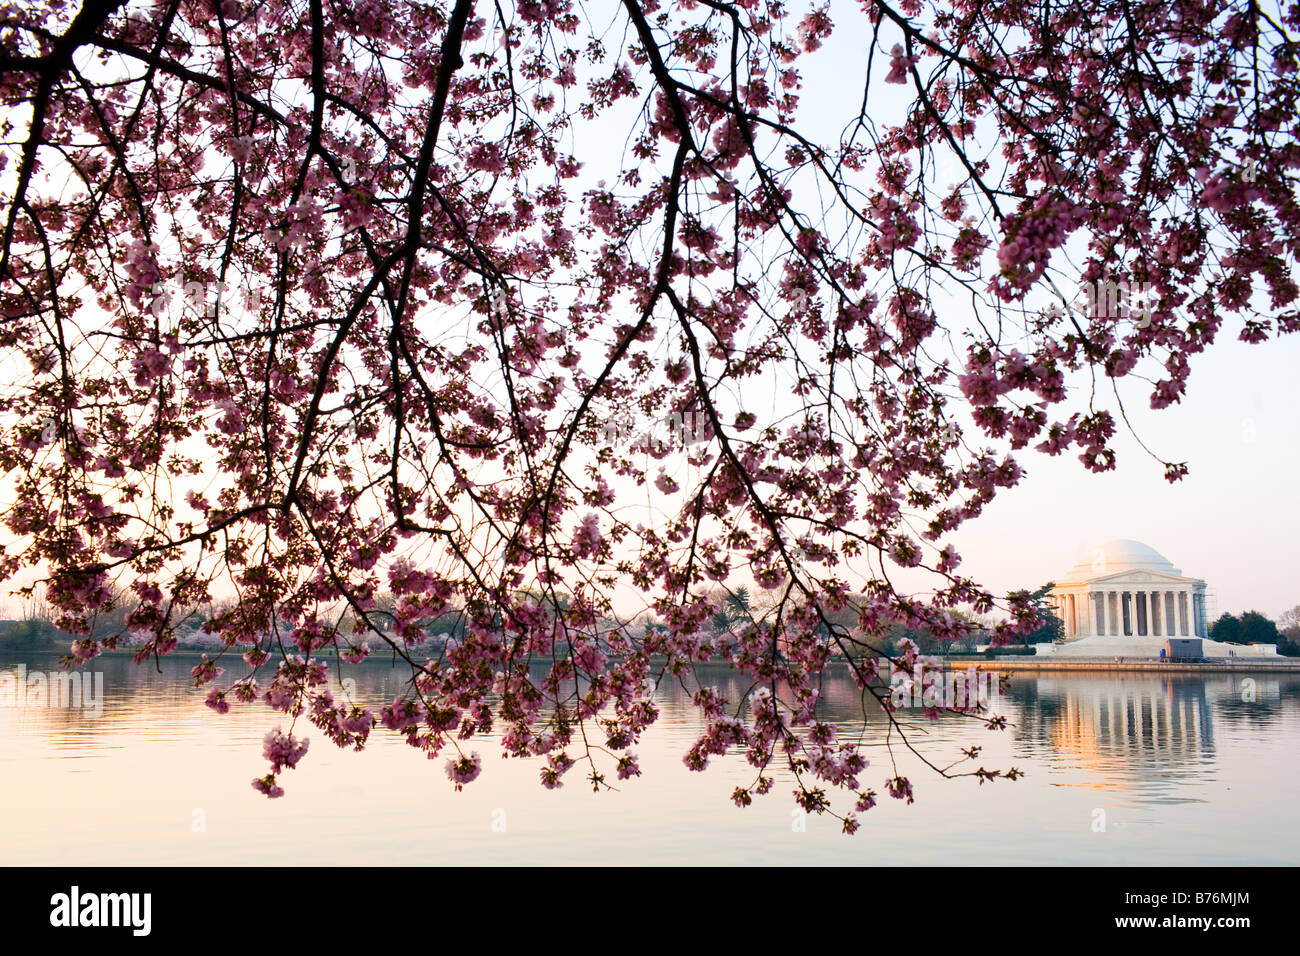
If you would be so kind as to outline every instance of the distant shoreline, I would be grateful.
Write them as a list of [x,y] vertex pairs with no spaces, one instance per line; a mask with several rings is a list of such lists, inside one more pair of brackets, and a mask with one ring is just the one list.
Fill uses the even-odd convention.
[[[1257,672],[1300,673],[1300,658],[1257,659],[1239,658],[1197,662],[1178,662],[1155,659],[1096,659],[1076,658],[1067,660],[1016,655],[1004,657],[921,655],[928,658],[937,656],[949,670],[998,670],[1010,672],[1097,672],[1102,671],[1176,674],[1207,674]],[[7,648],[0,644],[0,661],[21,662],[29,658],[55,659],[68,653],[65,648]],[[242,656],[245,645],[227,649],[176,648],[161,659],[194,660],[224,656]],[[359,665],[383,663],[393,666],[403,663],[402,659],[376,650]],[[129,660],[134,657],[135,649],[104,650],[96,659]],[[317,660],[338,661],[331,648],[313,654]],[[828,663],[846,666],[848,661],[834,656]],[[666,660],[662,655],[652,655],[651,661]],[[546,658],[533,662],[536,667],[547,663]]]

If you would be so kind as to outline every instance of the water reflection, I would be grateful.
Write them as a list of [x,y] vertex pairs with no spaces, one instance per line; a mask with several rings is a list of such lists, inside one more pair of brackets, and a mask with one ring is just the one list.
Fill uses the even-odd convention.
[[[842,669],[830,668],[823,682],[822,717],[839,725],[842,737],[861,736],[873,759],[863,782],[883,793],[883,779],[900,771],[913,777],[918,803],[910,807],[888,799],[864,816],[860,836],[848,839],[816,817],[802,831],[792,824],[789,779],[779,778],[774,794],[741,811],[728,802],[732,787],[750,782],[753,772],[740,757],[716,761],[704,775],[687,772],[680,759],[703,727],[690,701],[693,683],[665,680],[658,689],[662,716],[637,750],[645,775],[597,797],[574,772],[561,792],[540,789],[537,762],[499,759],[491,741],[471,745],[484,755],[484,776],[458,795],[450,790],[440,759],[431,762],[380,729],[364,753],[338,752],[303,720],[297,731],[313,738],[311,753],[286,780],[287,798],[267,802],[248,783],[262,772],[261,737],[286,716],[246,704],[222,718],[201,706],[203,692],[189,685],[190,660],[164,660],[161,672],[115,657],[93,662],[104,674],[103,714],[96,718],[76,709],[0,708],[0,775],[24,785],[5,788],[0,862],[169,863],[695,862],[740,863],[1293,862],[1300,849],[1295,739],[1300,726],[1300,675],[1022,675],[1012,680],[1000,704],[1012,727],[1001,734],[958,716],[927,723],[917,711],[906,715],[918,747],[941,763],[956,758],[965,746],[980,745],[982,766],[1024,770],[1025,780],[988,786],[936,779],[904,748],[881,746],[888,719]],[[381,661],[350,669],[357,699],[375,708],[403,691],[409,675]],[[700,668],[700,680],[735,702],[752,687],[724,666]],[[1110,823],[1104,834],[1089,825],[1101,807]],[[191,825],[198,809],[209,823],[201,832]],[[27,661],[31,668],[54,669],[52,661]],[[13,672],[17,662],[0,662],[0,673]]]

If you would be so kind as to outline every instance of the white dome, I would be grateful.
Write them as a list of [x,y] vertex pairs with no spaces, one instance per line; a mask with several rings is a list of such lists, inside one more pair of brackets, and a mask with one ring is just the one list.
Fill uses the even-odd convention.
[[1152,548],[1138,541],[1127,539],[1118,539],[1103,543],[1084,554],[1069,573],[1068,579],[1081,581],[1130,570],[1151,570],[1180,575],[1181,571],[1173,566],[1169,560]]

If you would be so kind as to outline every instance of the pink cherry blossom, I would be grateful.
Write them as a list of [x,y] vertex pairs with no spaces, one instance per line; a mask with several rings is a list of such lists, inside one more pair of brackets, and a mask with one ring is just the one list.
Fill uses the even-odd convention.
[[[274,712],[257,791],[274,798],[307,749],[302,722],[351,751],[384,733],[444,767],[453,788],[477,782],[483,762],[465,741],[489,739],[555,789],[576,765],[596,790],[637,786],[639,741],[662,715],[655,682],[683,683],[705,728],[683,751],[686,766],[742,769],[726,792],[742,807],[789,786],[804,812],[832,814],[850,834],[881,792],[911,802],[912,781],[868,768],[861,749],[825,719],[819,675],[833,664],[882,704],[891,739],[923,744],[890,707],[886,677],[917,662],[916,641],[883,642],[892,631],[1003,641],[1036,628],[1041,611],[1023,592],[998,593],[966,575],[953,536],[1021,481],[1038,454],[1076,456],[1089,471],[1149,467],[1177,482],[1189,464],[1120,460],[1133,386],[1154,410],[1182,401],[1196,356],[1226,338],[1259,347],[1299,330],[1300,202],[1293,187],[1298,9],[1195,3],[1105,5],[840,4],[699,1],[617,4],[597,15],[574,0],[520,0],[494,11],[466,0],[340,4],[86,5],[79,13],[39,0],[7,12],[5,90],[13,115],[0,201],[0,358],[8,372],[0,444],[8,481],[0,578],[21,588],[36,574],[75,667],[120,646],[152,665],[194,630],[218,648],[190,671],[213,718],[245,703]],[[373,653],[401,668],[402,683],[381,706],[358,698],[348,676]],[[1151,292],[1142,309],[1091,309],[1080,292],[1114,282]],[[724,665],[748,696],[710,688],[705,663]],[[888,57],[843,57],[864,36]]]

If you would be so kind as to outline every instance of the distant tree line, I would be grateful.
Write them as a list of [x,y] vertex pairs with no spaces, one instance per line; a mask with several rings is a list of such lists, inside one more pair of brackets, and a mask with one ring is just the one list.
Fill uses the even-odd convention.
[[[72,637],[55,625],[59,613],[38,599],[26,605],[21,621],[0,621],[0,650],[65,649]],[[894,656],[905,638],[914,642],[922,654],[975,653],[978,645],[988,641],[988,624],[976,630],[964,641],[940,640],[927,628],[895,624],[887,626],[872,643],[881,651]],[[711,597],[716,610],[706,626],[715,633],[735,632],[761,618],[772,609],[743,586],[733,590],[718,588]],[[988,653],[1029,653],[1033,644],[1063,639],[1064,627],[1046,602],[1053,585],[1050,581],[1029,595],[1044,624],[1038,630],[1022,636],[1018,645],[989,649]],[[200,648],[218,647],[221,642],[202,628],[205,622],[238,606],[237,600],[227,599],[195,609],[176,633],[179,645]],[[117,588],[111,610],[101,611],[92,621],[92,634],[98,640],[117,635],[125,646],[137,643],[127,631],[126,619],[136,597],[128,590]],[[461,609],[452,608],[434,617],[414,621],[423,638],[420,643],[436,647],[462,636],[465,617]],[[657,616],[647,615],[639,623],[601,616],[601,631],[629,627],[637,638],[647,629],[667,627]],[[865,597],[850,598],[842,608],[825,612],[835,623],[851,629],[857,625],[858,609]],[[547,596],[537,593],[537,603],[559,616],[568,610],[570,595],[561,592]],[[398,601],[390,592],[375,595],[376,620],[394,617]]]
[[1260,612],[1252,610],[1239,615],[1225,613],[1209,626],[1209,637],[1214,641],[1239,644],[1277,644],[1279,653],[1289,656],[1300,656],[1300,605],[1287,612],[1276,622]]
[[69,639],[50,622],[29,617],[20,620],[8,621],[0,621],[0,649],[17,651],[54,650],[61,645],[66,648]]

